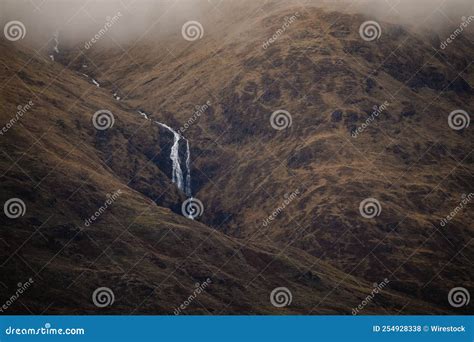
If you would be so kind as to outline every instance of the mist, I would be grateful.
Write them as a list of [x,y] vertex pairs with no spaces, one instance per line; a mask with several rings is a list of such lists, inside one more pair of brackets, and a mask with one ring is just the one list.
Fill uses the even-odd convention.
[[328,10],[335,10],[353,13],[361,13],[376,19],[410,26],[436,30],[458,26],[463,17],[474,15],[474,2],[470,0],[370,0],[366,1],[324,0],[265,0],[257,1],[245,0],[241,1],[233,0],[157,0],[91,0],[47,0],[43,2],[34,0],[3,0],[0,5],[0,17],[3,27],[9,20],[20,20],[26,27],[27,34],[25,41],[40,47],[47,43],[53,36],[55,32],[60,32],[61,44],[75,44],[87,42],[112,19],[113,23],[107,33],[107,37],[118,43],[128,43],[138,39],[157,41],[162,37],[170,37],[180,33],[181,27],[186,21],[196,20],[205,25],[207,33],[211,32],[217,21],[238,25],[237,19],[251,16],[255,13],[265,14],[263,9],[293,6],[316,6]]
[[369,0],[357,6],[360,11],[368,15],[372,15],[385,20],[414,27],[424,26],[439,29],[454,26],[458,26],[463,17],[468,17],[474,14],[474,2],[471,0],[416,0],[412,1],[408,0]]

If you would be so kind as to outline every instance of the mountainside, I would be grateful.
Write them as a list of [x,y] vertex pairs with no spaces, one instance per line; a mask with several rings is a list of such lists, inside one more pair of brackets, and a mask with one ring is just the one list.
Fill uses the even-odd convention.
[[[51,61],[46,50],[39,51],[1,39],[1,121],[7,123],[30,99],[33,104],[2,137],[2,202],[19,197],[26,203],[26,215],[16,219],[2,218],[1,251],[2,279],[0,285],[0,302],[9,299],[18,283],[33,277],[34,285],[9,309],[8,313],[107,313],[170,314],[193,293],[196,284],[211,279],[211,285],[191,303],[186,313],[211,314],[350,314],[371,292],[375,284],[389,279],[387,287],[364,309],[363,314],[472,313],[472,304],[455,310],[448,302],[448,291],[457,286],[473,289],[474,229],[470,203],[445,225],[440,224],[472,190],[474,168],[472,127],[454,131],[448,123],[449,113],[458,110],[474,113],[474,44],[462,36],[447,50],[438,49],[442,38],[381,21],[382,32],[378,40],[366,41],[359,34],[360,25],[371,18],[310,7],[289,6],[275,1],[258,11],[227,2],[220,7],[221,15],[203,20],[204,36],[192,42],[182,38],[180,27],[154,43],[152,28],[139,41],[123,45],[105,41],[85,50],[81,44],[64,47]],[[172,133],[155,121],[171,126],[190,142],[193,197],[203,202],[203,215],[194,221],[183,216],[181,207],[187,196],[172,183]],[[116,303],[100,310],[90,301],[94,289],[103,286],[113,289]],[[292,304],[282,309],[270,304],[270,292],[280,286],[292,290]],[[114,125],[104,131],[94,127],[93,114],[101,109],[113,113]],[[369,197],[380,203],[377,217],[365,218],[358,207]],[[94,222],[84,223],[119,190],[117,197]],[[279,130],[271,115],[280,109],[288,127]]]
[[[6,122],[15,110],[15,103],[34,102],[31,108],[5,135],[2,145],[5,157],[2,162],[2,202],[14,197],[23,199],[26,205],[26,215],[14,220],[2,219],[2,274],[15,276],[2,277],[2,298],[8,299],[16,283],[34,279],[34,285],[9,312],[56,313],[76,313],[99,312],[90,300],[93,290],[101,285],[114,289],[116,300],[115,306],[103,310],[112,313],[172,313],[193,291],[195,284],[210,278],[213,284],[187,311],[197,313],[229,312],[266,313],[276,309],[268,302],[269,292],[281,282],[297,289],[297,303],[289,312],[302,312],[325,298],[321,312],[347,312],[346,304],[340,302],[340,295],[356,303],[370,285],[359,279],[350,277],[319,260],[294,249],[280,253],[271,243],[242,243],[165,208],[178,205],[183,198],[161,170],[167,162],[166,158],[160,159],[160,143],[162,132],[145,120],[135,111],[124,109],[103,91],[69,70],[38,57],[22,68],[31,52],[15,48],[1,58],[6,70],[2,77],[5,85],[2,91],[2,119]],[[109,108],[115,115],[116,121],[110,130],[98,131],[91,124],[92,114],[100,108]],[[95,222],[86,225],[86,220],[113,196],[114,200]],[[346,281],[334,298],[331,293],[333,285]],[[7,51],[6,42],[2,42],[2,51]]]

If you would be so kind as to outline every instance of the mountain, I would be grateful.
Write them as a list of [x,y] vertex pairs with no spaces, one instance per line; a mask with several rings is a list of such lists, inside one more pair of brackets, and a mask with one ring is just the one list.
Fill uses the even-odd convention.
[[[2,136],[2,204],[15,197],[25,202],[26,214],[14,220],[2,216],[1,253],[2,279],[0,297],[4,303],[15,291],[17,284],[33,278],[33,286],[11,305],[10,313],[58,314],[93,313],[171,314],[194,293],[196,286],[210,279],[210,286],[192,301],[183,313],[204,314],[351,314],[382,281],[388,284],[363,309],[362,314],[389,314],[466,313],[473,307],[453,308],[448,301],[448,292],[455,287],[473,288],[473,217],[468,204],[443,226],[441,221],[470,194],[474,178],[472,129],[453,130],[448,123],[449,114],[458,109],[473,113],[473,42],[461,36],[446,50],[438,48],[443,38],[432,32],[417,32],[389,22],[380,22],[381,37],[370,42],[361,38],[358,27],[370,18],[358,14],[273,2],[264,6],[224,3],[218,8],[220,15],[202,18],[203,37],[193,41],[183,39],[180,22],[157,42],[153,26],[137,41],[124,43],[106,39],[87,50],[80,44],[63,45],[51,61],[51,49],[36,50],[28,45],[1,39],[1,123],[17,117],[18,105],[33,104]],[[172,183],[172,134],[155,120],[180,131],[190,144],[193,197],[203,203],[203,214],[194,221],[184,216],[181,207],[187,196]],[[90,298],[98,287],[112,288],[115,299],[113,305],[99,309]],[[281,308],[271,304],[270,294],[277,287],[287,287],[292,293],[291,305]],[[94,126],[93,114],[104,109],[112,113],[113,125],[103,131]],[[378,215],[372,218],[361,216],[360,204],[368,198],[376,199]],[[285,130],[270,118],[275,111],[287,120]],[[185,160],[183,139],[179,145],[181,160]],[[95,214],[109,200],[106,210]]]

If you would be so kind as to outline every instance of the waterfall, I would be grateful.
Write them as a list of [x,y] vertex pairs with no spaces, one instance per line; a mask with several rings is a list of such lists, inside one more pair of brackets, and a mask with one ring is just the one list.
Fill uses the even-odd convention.
[[183,173],[181,168],[179,152],[179,142],[181,138],[181,135],[170,127],[167,125],[156,121],[154,122],[158,124],[173,133],[174,139],[170,154],[170,158],[172,161],[172,182],[176,184],[181,191],[185,192],[185,184],[183,180]]
[[54,50],[52,54],[49,55],[52,61],[56,61],[55,60],[54,54],[59,54],[59,33],[57,30],[53,35],[54,43],[53,50]]
[[57,30],[54,34],[54,43],[55,41],[54,52],[58,54],[59,54],[59,33]]
[[143,116],[146,120],[149,120],[148,115],[148,114],[140,110],[138,110],[138,113]]
[[185,192],[188,197],[192,197],[191,180],[190,159],[190,151],[189,142],[186,138],[186,181]]
[[[166,124],[155,121],[153,122],[168,130],[173,134],[173,144],[171,148],[170,154],[170,158],[172,162],[172,182],[177,185],[178,188],[185,193],[187,197],[192,197],[191,176],[191,162],[189,141],[186,139],[179,133]],[[186,157],[185,164],[186,170],[185,177],[184,179],[183,171],[181,167],[181,161],[179,151],[179,143],[182,139],[186,140]],[[146,120],[150,120],[149,118],[149,114],[141,110],[138,110],[138,113],[143,116]]]
[[87,78],[90,78],[93,84],[97,86],[98,87],[100,87],[100,85],[96,80],[92,78],[88,75],[84,73],[80,73]]
[[[155,121],[155,123],[168,130],[173,134],[173,144],[169,156],[172,162],[172,181],[181,191],[185,193],[188,198],[192,198],[191,175],[191,162],[189,141],[186,139],[179,133],[166,124]],[[181,166],[179,147],[180,140],[183,139],[186,141],[186,150],[185,154],[186,156],[185,165],[186,169],[184,175]],[[147,120],[150,120],[149,114],[141,110],[137,112]],[[97,81],[86,74],[81,73],[86,77],[91,79],[92,83],[99,87],[101,86]],[[116,91],[113,95],[115,99],[120,100]],[[57,51],[58,41],[56,40],[55,52]]]
[[[168,125],[155,121],[156,123],[172,132],[174,139],[170,154],[170,158],[172,161],[172,182],[176,184],[178,188],[186,194],[186,196],[190,197],[192,196],[191,181],[190,152],[189,141],[181,136],[180,134],[170,127]],[[179,143],[181,139],[186,140],[186,159],[185,163],[186,169],[185,178],[181,167],[181,163],[179,151]]]

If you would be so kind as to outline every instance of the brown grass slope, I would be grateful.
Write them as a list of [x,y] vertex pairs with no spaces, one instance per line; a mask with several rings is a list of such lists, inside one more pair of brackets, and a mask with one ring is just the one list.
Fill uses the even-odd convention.
[[[190,43],[183,40],[176,28],[176,34],[156,47],[151,40],[129,46],[125,56],[120,49],[93,49],[84,57],[94,62],[96,77],[119,88],[130,104],[151,109],[156,117],[179,128],[192,117],[194,106],[210,101],[212,105],[184,134],[191,140],[197,197],[205,203],[204,222],[225,233],[252,241],[270,241],[282,247],[291,246],[328,261],[346,272],[373,281],[389,277],[393,288],[439,306],[447,306],[447,293],[454,285],[472,288],[473,232],[473,212],[467,207],[443,229],[439,221],[459,204],[463,195],[473,191],[473,129],[454,131],[447,125],[447,117],[455,108],[473,112],[473,72],[474,44],[462,36],[446,51],[438,50],[440,36],[415,33],[396,25],[381,22],[383,30],[379,41],[363,42],[358,33],[359,25],[370,18],[310,8],[270,6],[262,11],[237,11],[224,7],[222,16],[207,25],[218,28],[205,31],[203,39]],[[382,204],[382,214],[372,221],[359,215],[359,202],[368,197],[376,197]],[[279,108],[291,112],[293,123],[290,129],[278,133],[269,124],[270,114]],[[298,189],[303,193],[266,228],[261,224],[283,201],[286,195]],[[390,106],[355,139],[350,133],[370,116],[373,106],[386,102]],[[300,16],[267,50],[261,46],[296,11]]]
[[[161,149],[169,148],[170,137],[140,117],[133,108],[112,99],[108,90],[96,87],[78,73],[27,48],[1,39],[1,120],[6,123],[14,116],[18,105],[33,101],[34,105],[1,138],[2,151],[1,170],[1,203],[13,197],[22,199],[26,205],[26,215],[16,219],[9,219],[2,215],[0,260],[1,264],[0,302],[5,303],[16,292],[17,284],[32,278],[35,283],[3,313],[64,314],[90,313],[133,314],[169,314],[193,293],[194,284],[209,278],[213,281],[210,287],[191,304],[186,313],[274,314],[287,313],[336,313],[347,314],[371,292],[372,284],[342,271],[297,248],[280,249],[269,241],[250,242],[230,237],[201,223],[189,220],[169,209],[178,207],[183,198],[171,183],[167,171],[168,158],[162,157]],[[404,305],[403,296],[395,291],[386,291],[366,309],[366,313],[394,312]],[[269,294],[276,286],[286,286],[293,292],[293,305],[283,309],[274,308],[269,301]],[[100,309],[94,306],[91,299],[93,291],[102,285],[114,290],[115,302],[112,306]],[[115,125],[106,131],[95,130],[91,121],[94,111],[106,108],[114,113]],[[119,188],[123,193],[91,226],[84,225],[84,220],[89,217]],[[420,313],[429,308],[435,312],[436,308],[415,299],[408,312]]]

